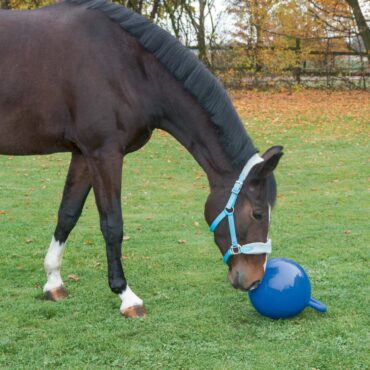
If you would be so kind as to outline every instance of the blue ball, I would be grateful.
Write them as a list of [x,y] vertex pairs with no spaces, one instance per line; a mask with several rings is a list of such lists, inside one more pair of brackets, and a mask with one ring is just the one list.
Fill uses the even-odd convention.
[[263,315],[275,319],[292,317],[299,314],[306,306],[310,306],[321,312],[326,312],[326,306],[315,299],[311,297],[311,286],[310,281],[305,271],[299,264],[292,260],[287,258],[274,258],[269,260],[268,259],[265,275],[259,287],[249,292],[249,297],[253,305],[258,312]]

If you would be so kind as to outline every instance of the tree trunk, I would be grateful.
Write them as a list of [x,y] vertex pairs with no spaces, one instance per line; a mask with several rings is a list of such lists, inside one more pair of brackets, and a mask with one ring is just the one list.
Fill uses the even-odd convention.
[[140,0],[128,0],[126,7],[131,9],[140,14],[141,14],[142,1]]
[[207,54],[206,34],[205,29],[205,12],[208,0],[198,0],[199,6],[199,16],[197,20],[194,13],[194,8],[190,4],[185,1],[184,3],[184,7],[196,34],[198,46],[198,57],[206,66],[210,66]]
[[261,58],[261,52],[263,48],[262,32],[261,28],[263,24],[263,20],[259,11],[261,5],[258,0],[255,0],[251,2],[251,18],[255,28],[255,46],[254,50],[255,64],[255,69],[257,73],[262,71],[263,66]]
[[153,20],[154,20],[158,12],[160,0],[154,0],[154,2],[150,16],[150,19]]
[[209,66],[209,63],[207,55],[206,37],[205,32],[205,14],[206,0],[199,0],[199,19],[197,33],[198,50],[199,54],[199,58],[205,65]]
[[358,0],[346,0],[349,5],[352,9],[360,35],[362,39],[367,52],[367,56],[370,64],[370,31],[369,27],[368,27],[364,16],[359,5]]

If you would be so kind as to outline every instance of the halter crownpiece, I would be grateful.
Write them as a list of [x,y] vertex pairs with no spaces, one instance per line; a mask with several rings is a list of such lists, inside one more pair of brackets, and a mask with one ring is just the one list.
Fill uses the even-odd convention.
[[255,165],[264,161],[264,159],[256,152],[248,161],[244,167],[238,179],[235,183],[231,191],[231,194],[225,207],[221,213],[215,219],[210,226],[210,231],[214,232],[217,227],[224,218],[228,218],[229,229],[231,240],[231,245],[223,257],[223,260],[226,264],[232,255],[245,254],[270,254],[272,249],[271,239],[268,239],[266,243],[261,242],[257,242],[239,245],[236,234],[234,215],[234,207],[241,189],[245,180],[252,169]]

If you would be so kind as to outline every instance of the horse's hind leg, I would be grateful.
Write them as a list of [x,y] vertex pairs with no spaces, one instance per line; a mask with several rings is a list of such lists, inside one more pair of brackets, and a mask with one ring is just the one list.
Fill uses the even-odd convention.
[[46,298],[53,300],[59,300],[67,296],[60,273],[61,264],[66,241],[81,214],[84,203],[91,187],[88,169],[85,161],[82,155],[73,153],[71,162],[64,189],[63,196],[58,215],[58,223],[44,262],[44,266],[47,273],[47,281],[43,290]]
[[120,296],[122,301],[121,312],[125,317],[140,317],[145,316],[145,311],[142,300],[134,294],[127,284],[123,271],[121,259],[121,249],[123,234],[123,225],[121,204],[122,163],[123,159],[122,154],[101,150],[100,153],[95,152],[94,157],[86,158],[89,167],[93,188],[100,217],[100,222],[101,230],[105,240],[108,265],[108,279],[109,285],[112,291]]

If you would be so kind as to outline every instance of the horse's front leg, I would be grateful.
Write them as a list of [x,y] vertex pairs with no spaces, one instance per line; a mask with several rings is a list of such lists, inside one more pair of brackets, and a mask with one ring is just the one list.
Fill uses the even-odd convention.
[[121,259],[121,250],[123,235],[123,225],[121,205],[121,196],[122,166],[123,158],[122,154],[109,152],[102,150],[92,156],[86,157],[92,181],[93,188],[100,217],[100,222],[101,230],[105,240],[108,265],[108,279],[109,285],[112,291],[120,296],[122,302],[120,312],[127,317],[141,317],[145,316],[145,309],[142,300],[134,294],[128,285],[124,275]]
[[58,217],[58,222],[52,240],[45,258],[44,265],[47,275],[47,281],[43,289],[45,297],[55,301],[66,297],[67,293],[64,287],[60,272],[63,254],[68,236],[77,222],[81,214],[84,203],[91,187],[90,177],[86,163],[82,155],[77,153],[73,153],[64,189],[63,196],[59,210]]

